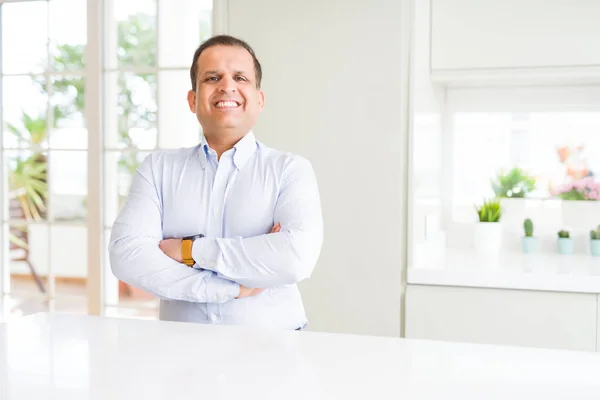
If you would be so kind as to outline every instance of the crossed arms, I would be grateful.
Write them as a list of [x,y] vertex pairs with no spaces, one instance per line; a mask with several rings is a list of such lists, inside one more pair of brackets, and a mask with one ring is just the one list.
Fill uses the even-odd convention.
[[161,298],[194,302],[220,303],[255,293],[252,288],[266,288],[295,283],[308,278],[311,274],[320,252],[323,238],[322,216],[318,189],[314,173],[309,162],[301,159],[291,164],[284,173],[283,182],[275,210],[274,216],[279,225],[271,232],[247,238],[203,238],[195,241],[191,252],[197,264],[193,269],[180,262],[179,243],[177,239],[163,240],[162,227],[162,206],[154,180],[150,157],[147,157],[134,176],[128,200],[113,226],[109,247],[109,257],[113,273],[118,279],[145,290]]

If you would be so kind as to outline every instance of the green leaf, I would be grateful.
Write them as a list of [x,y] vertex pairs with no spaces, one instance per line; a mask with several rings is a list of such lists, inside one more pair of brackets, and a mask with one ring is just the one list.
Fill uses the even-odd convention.
[[480,222],[498,222],[502,215],[502,210],[500,205],[500,201],[496,199],[491,200],[485,200],[481,207],[476,207]]
[[492,188],[497,197],[512,198],[524,198],[529,193],[535,190],[536,181],[534,177],[530,176],[521,169],[517,167],[513,168],[507,173],[500,171],[497,175],[495,179],[491,181]]

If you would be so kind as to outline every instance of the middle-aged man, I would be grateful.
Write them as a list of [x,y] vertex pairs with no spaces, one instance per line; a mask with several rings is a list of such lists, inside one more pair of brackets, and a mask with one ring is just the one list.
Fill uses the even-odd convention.
[[264,94],[261,89],[262,70],[253,50],[242,39],[221,35],[210,38],[196,50],[190,72],[192,89],[187,94],[188,103],[201,125],[203,133],[199,144],[191,148],[153,152],[143,161],[133,179],[128,199],[113,226],[109,248],[111,268],[116,278],[154,294],[160,298],[160,319],[165,320],[244,325],[281,329],[302,329],[307,320],[301,296],[296,284],[310,276],[320,254],[323,238],[323,224],[318,184],[311,164],[304,158],[267,147],[256,139],[252,130],[264,104]]

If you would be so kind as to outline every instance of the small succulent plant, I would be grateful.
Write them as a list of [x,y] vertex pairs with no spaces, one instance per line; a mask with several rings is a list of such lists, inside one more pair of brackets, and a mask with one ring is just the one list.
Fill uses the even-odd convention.
[[491,200],[485,200],[483,204],[476,208],[480,223],[481,222],[499,222],[502,215],[502,210],[500,202],[498,199],[493,199]]
[[526,218],[523,224],[526,238],[527,237],[533,237],[533,223],[531,219],[528,218]]
[[600,240],[600,224],[595,230],[591,230],[590,233],[590,239],[593,240]]
[[570,234],[568,230],[563,229],[558,232],[558,237],[561,238],[570,238]]

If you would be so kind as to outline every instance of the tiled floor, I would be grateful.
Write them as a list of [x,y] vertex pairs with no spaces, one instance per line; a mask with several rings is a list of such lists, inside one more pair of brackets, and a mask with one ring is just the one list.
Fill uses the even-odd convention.
[[[80,284],[56,282],[56,298],[50,302],[46,299],[46,295],[40,292],[32,281],[12,280],[11,294],[0,299],[0,322],[6,321],[10,319],[39,312],[56,312],[74,314],[87,314],[87,300],[85,294],[85,286]],[[144,301],[125,299],[121,299],[118,307],[106,307],[105,316],[114,317],[156,319],[158,315],[157,304],[156,300]]]

